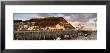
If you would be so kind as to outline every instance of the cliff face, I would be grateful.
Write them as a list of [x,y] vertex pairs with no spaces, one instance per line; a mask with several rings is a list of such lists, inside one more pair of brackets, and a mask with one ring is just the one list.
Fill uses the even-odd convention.
[[23,22],[23,23],[30,22],[35,22],[35,26],[46,27],[50,26],[54,26],[58,24],[65,27],[66,28],[74,28],[71,24],[66,21],[63,17],[47,17],[43,18],[33,18],[29,20],[24,21],[14,20],[14,23],[18,22],[16,23]]

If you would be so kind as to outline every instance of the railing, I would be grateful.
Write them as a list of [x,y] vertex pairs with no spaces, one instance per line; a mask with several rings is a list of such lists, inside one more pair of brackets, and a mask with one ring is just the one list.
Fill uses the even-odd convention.
[[71,30],[66,30],[64,31],[14,31],[14,40],[53,40],[62,35],[69,34],[73,34],[75,32]]

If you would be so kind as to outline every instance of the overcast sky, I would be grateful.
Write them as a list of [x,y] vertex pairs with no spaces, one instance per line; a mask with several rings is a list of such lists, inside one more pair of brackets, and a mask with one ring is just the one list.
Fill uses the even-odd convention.
[[25,20],[33,18],[43,18],[51,16],[53,16],[58,17],[56,16],[60,17],[64,17],[65,21],[66,20],[73,25],[78,25],[79,23],[84,24],[92,28],[94,28],[95,23],[94,20],[96,20],[97,16],[97,13],[14,13],[14,20]]
[[97,14],[95,13],[14,13],[14,20],[25,20],[33,18],[42,18],[50,16],[56,16],[63,17],[67,20],[72,21],[77,21],[86,22],[90,20],[91,19],[93,19],[97,17]]

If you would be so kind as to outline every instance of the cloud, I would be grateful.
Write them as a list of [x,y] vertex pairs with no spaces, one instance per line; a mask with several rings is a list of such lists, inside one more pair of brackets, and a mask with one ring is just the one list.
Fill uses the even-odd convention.
[[95,25],[94,19],[95,21],[97,17],[97,13],[17,13],[15,14],[14,15],[14,19],[17,20],[27,20],[33,18],[43,18],[51,16],[53,16],[58,17],[56,16],[60,17],[64,17],[65,21],[66,19],[68,23],[69,22],[72,26],[78,26],[78,24],[83,24],[87,27],[84,29],[92,29],[96,28]]
[[86,22],[91,19],[94,18],[98,17],[97,16],[97,14],[96,13],[92,13],[86,14],[88,13],[84,14],[86,13],[82,14],[84,13],[80,14],[74,14],[70,15],[70,18],[72,19],[66,19],[69,21],[77,21],[82,22]]
[[38,18],[42,18],[50,16],[55,16],[56,18],[56,16],[60,17],[64,17],[64,19],[66,19],[68,21],[73,21],[86,22],[91,19],[94,18],[98,17],[97,16],[97,14],[95,13],[19,13],[17,14],[18,13],[14,14],[14,19],[21,19],[21,20],[25,19]]

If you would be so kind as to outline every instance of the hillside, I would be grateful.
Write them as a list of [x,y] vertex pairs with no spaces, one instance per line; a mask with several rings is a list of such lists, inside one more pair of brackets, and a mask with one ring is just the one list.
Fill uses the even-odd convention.
[[33,18],[29,20],[22,21],[18,20],[14,20],[14,23],[18,23],[22,22],[24,23],[31,22],[29,23],[34,22],[35,22],[35,26],[46,27],[50,26],[54,26],[58,24],[65,27],[66,28],[74,28],[71,24],[66,21],[63,17],[46,17],[44,18]]

